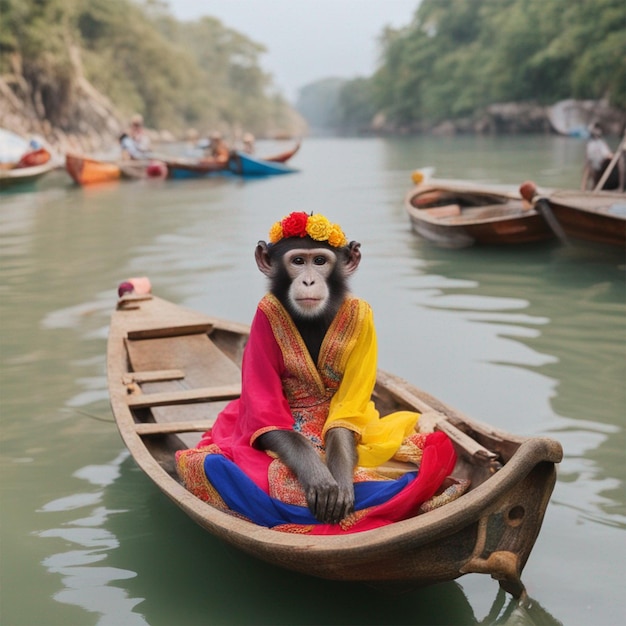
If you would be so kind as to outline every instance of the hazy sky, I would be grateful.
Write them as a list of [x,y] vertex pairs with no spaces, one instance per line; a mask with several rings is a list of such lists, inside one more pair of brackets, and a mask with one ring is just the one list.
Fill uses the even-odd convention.
[[264,70],[272,75],[274,83],[289,100],[295,101],[299,88],[318,79],[330,77],[352,78],[371,75],[376,67],[379,52],[377,39],[386,25],[397,27],[408,25],[421,0],[166,0],[174,16],[181,20],[192,20],[204,15],[216,17],[226,26],[242,33],[268,49],[259,59]]

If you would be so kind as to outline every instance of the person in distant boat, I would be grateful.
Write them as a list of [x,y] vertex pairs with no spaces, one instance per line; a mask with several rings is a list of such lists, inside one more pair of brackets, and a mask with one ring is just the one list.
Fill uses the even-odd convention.
[[254,154],[255,148],[255,137],[250,133],[244,133],[242,140],[243,148],[243,152],[250,155]]
[[[241,397],[226,406],[195,448],[178,451],[176,459],[178,471],[185,485],[194,495],[218,508],[261,525],[286,532],[318,534],[336,534],[373,529],[412,516],[458,497],[468,483],[448,478],[455,465],[456,456],[450,439],[442,432],[416,432],[419,413],[400,411],[381,416],[371,400],[377,375],[377,344],[371,306],[348,292],[347,281],[361,261],[360,244],[346,238],[341,228],[322,215],[295,211],[274,224],[269,233],[269,243],[260,240],[255,251],[256,264],[269,281],[270,289],[258,305],[243,357]],[[380,466],[391,459],[411,462],[406,471],[390,477]]]
[[125,159],[145,159],[150,157],[150,140],[145,131],[143,124],[143,117],[139,114],[135,114],[131,119],[130,127],[122,134],[119,139],[122,150],[122,157]]
[[205,155],[218,162],[225,163],[227,162],[230,156],[230,150],[226,142],[219,131],[215,131],[210,135],[208,147],[207,146]]
[[[590,137],[586,146],[586,154],[585,165],[581,185],[581,190],[593,189],[597,186],[605,171],[610,164],[613,157],[613,153],[606,142],[603,137],[603,130],[599,123],[594,123],[590,130]],[[603,189],[618,189],[620,185],[620,168],[623,176],[623,168],[621,164],[616,164],[603,186]]]

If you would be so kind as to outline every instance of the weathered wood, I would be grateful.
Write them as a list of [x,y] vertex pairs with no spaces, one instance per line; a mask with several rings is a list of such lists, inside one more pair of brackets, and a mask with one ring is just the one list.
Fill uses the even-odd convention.
[[444,432],[467,454],[475,457],[485,463],[489,463],[497,459],[497,453],[489,450],[470,437],[450,422],[444,414],[438,411],[422,397],[420,397],[411,391],[408,385],[402,384],[401,380],[394,377],[386,376],[384,380],[385,387],[398,398],[421,413],[420,420],[420,429],[439,430]]
[[141,408],[194,403],[227,400],[238,398],[242,390],[240,385],[212,387],[194,389],[185,389],[177,391],[131,395],[128,396],[128,407],[136,409]]
[[124,384],[129,385],[132,383],[137,383],[154,382],[171,380],[184,379],[184,371],[177,369],[175,370],[160,370],[145,372],[132,372],[122,377]]
[[152,435],[174,434],[188,432],[204,432],[213,426],[215,420],[203,420],[199,421],[172,422],[168,423],[140,423],[136,424],[135,429],[136,433],[141,436]]
[[546,201],[568,238],[594,242],[626,249],[626,193],[621,193],[609,191],[584,191],[554,190],[536,197],[535,202]]

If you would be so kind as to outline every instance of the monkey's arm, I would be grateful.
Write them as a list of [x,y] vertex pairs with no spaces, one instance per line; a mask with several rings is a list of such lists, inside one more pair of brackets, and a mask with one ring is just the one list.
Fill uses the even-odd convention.
[[354,495],[353,476],[357,461],[356,433],[346,428],[336,427],[329,430],[326,436],[326,463],[339,488],[338,502],[343,507],[341,519],[354,510]]
[[[344,445],[342,437],[334,435],[331,439],[336,450],[337,458],[335,470],[342,481],[340,485],[329,469],[323,462],[310,442],[297,432],[288,430],[273,430],[259,436],[254,443],[261,449],[273,451],[289,469],[293,471],[304,490],[309,508],[318,520],[325,523],[338,523],[352,510],[354,503],[354,494],[352,486],[352,471],[348,486],[347,471],[341,462],[339,452]],[[346,461],[350,459],[350,454],[343,450]],[[354,440],[352,433],[348,432],[354,448]],[[346,430],[338,428],[336,430]]]

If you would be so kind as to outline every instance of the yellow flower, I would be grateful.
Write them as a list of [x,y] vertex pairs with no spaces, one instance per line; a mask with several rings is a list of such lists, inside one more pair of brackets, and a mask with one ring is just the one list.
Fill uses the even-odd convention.
[[269,232],[269,237],[270,243],[275,243],[279,241],[283,238],[283,231],[281,222],[276,222],[271,228]]
[[338,224],[331,224],[328,235],[328,242],[331,246],[336,247],[343,247],[347,245],[347,238]]
[[313,239],[317,241],[323,241],[327,240],[330,232],[331,225],[328,219],[322,215],[316,214],[308,217],[306,228],[307,234]]

